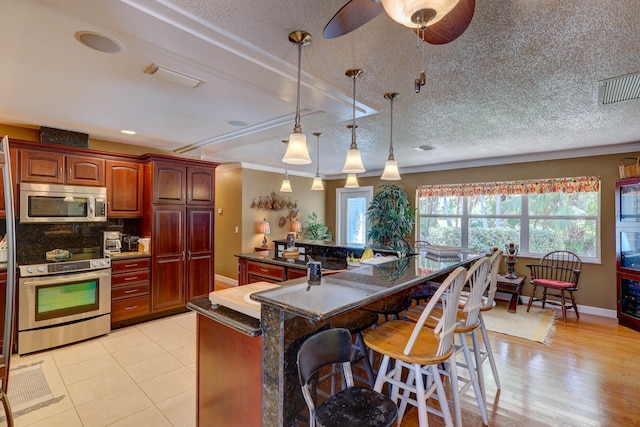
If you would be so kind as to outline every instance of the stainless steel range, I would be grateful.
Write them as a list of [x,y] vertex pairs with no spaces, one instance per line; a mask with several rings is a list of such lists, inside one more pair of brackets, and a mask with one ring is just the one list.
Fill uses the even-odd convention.
[[92,258],[96,253],[81,253],[71,256],[70,260],[58,262],[41,262],[19,266],[18,353],[25,354],[75,342],[105,334],[110,333],[111,289],[111,258]]

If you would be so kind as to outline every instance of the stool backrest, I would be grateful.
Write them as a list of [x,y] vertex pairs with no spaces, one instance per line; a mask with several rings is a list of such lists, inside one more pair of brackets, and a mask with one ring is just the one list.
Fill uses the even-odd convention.
[[490,259],[485,257],[475,262],[472,267],[468,270],[466,277],[466,284],[468,284],[470,289],[468,297],[466,299],[462,310],[466,315],[465,326],[470,327],[479,324],[479,315],[482,304],[483,296],[487,288],[490,283],[488,279],[488,273],[490,265]]
[[[309,381],[314,375],[319,370],[325,366],[337,363],[341,363],[343,368],[344,377],[348,387],[354,387],[354,382],[351,367],[352,335],[347,329],[341,328],[334,328],[321,331],[307,339],[301,346],[297,355],[297,359],[299,378],[304,398],[309,409],[310,421],[315,419],[315,402],[311,392]],[[315,424],[314,420],[311,425]]]
[[500,263],[502,259],[503,255],[503,251],[497,249],[489,259],[490,264],[489,269],[489,273],[486,279],[489,281],[487,297],[482,307],[492,307],[494,302],[495,295],[497,290],[497,282],[499,271]]
[[411,335],[404,349],[404,354],[409,355],[425,323],[431,312],[437,303],[441,303],[442,307],[442,314],[433,332],[439,335],[439,347],[437,353],[438,357],[450,351],[453,345],[455,326],[459,299],[466,277],[467,270],[462,267],[458,267],[452,272],[438,288],[429,301],[415,325]]

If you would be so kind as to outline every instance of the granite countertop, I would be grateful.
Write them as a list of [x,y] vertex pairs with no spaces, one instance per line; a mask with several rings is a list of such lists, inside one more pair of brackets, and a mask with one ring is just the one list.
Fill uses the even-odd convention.
[[[275,259],[273,250],[268,251],[260,251],[247,253],[237,254],[235,256],[241,259],[245,259],[251,261],[255,261],[270,264],[286,267],[306,270],[306,261],[298,261],[300,260],[289,261],[282,259]],[[346,264],[346,262],[342,263],[336,263],[322,262],[323,270],[341,270],[346,267],[341,264]]]
[[366,266],[340,273],[322,277],[321,284],[316,286],[310,286],[304,277],[284,282],[280,288],[253,293],[250,298],[258,302],[313,321],[321,321],[353,309],[363,306],[376,300],[424,282],[453,270],[459,266],[465,265],[483,256],[483,255],[461,252],[459,257],[433,258],[424,254],[403,258],[375,266]]
[[209,297],[204,297],[187,303],[187,308],[227,326],[239,332],[252,337],[258,336],[262,334],[261,325],[260,320],[254,318],[223,306],[219,306],[213,309]]

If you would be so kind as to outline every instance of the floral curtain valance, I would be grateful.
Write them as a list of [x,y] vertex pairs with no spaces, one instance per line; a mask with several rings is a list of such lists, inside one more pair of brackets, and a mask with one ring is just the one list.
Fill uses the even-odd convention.
[[597,192],[600,188],[600,177],[594,176],[588,176],[584,177],[576,177],[532,180],[510,181],[477,183],[463,184],[427,185],[417,187],[418,197],[493,195],[502,194],[540,194],[556,192],[570,193],[577,192]]

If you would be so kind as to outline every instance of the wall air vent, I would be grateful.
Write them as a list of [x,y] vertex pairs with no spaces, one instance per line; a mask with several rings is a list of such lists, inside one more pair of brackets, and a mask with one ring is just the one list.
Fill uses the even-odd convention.
[[600,81],[598,89],[598,105],[604,105],[640,98],[640,73],[635,73],[627,75]]

